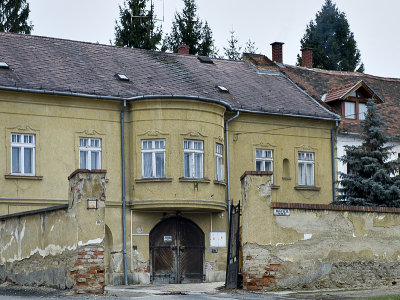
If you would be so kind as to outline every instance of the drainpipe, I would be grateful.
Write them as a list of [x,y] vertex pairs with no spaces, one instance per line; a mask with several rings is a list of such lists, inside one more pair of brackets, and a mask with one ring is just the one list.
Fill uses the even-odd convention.
[[125,188],[125,170],[124,147],[124,111],[126,107],[126,100],[124,100],[122,110],[121,108],[121,113],[120,117],[121,121],[121,150],[122,172],[122,223],[122,227],[123,231],[122,235],[123,239],[123,253],[124,273],[124,285],[128,285],[127,262],[126,239],[126,211]]
[[231,204],[230,195],[230,176],[229,157],[229,142],[228,135],[229,131],[228,127],[230,122],[238,117],[240,113],[241,112],[237,111],[237,114],[231,118],[226,121],[225,129],[226,139],[225,137],[226,143],[226,155],[227,175],[227,187],[228,207],[228,220],[230,220],[230,208]]
[[332,172],[332,185],[333,197],[333,201],[337,200],[336,199],[336,189],[335,191],[336,186],[335,181],[336,183],[335,164],[335,152],[334,148],[335,144],[334,143],[335,133],[338,126],[338,122],[336,121],[335,125],[331,130],[331,154]]

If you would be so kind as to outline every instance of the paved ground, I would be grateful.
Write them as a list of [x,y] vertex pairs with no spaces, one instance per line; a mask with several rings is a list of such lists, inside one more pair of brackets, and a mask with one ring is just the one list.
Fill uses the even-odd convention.
[[122,299],[132,299],[136,300],[143,299],[149,300],[156,299],[178,299],[182,300],[191,299],[205,300],[226,299],[242,299],[255,300],[259,299],[276,300],[296,300],[309,299],[313,300],[352,299],[357,299],[370,296],[395,294],[400,295],[400,287],[395,286],[389,287],[370,289],[338,290],[289,291],[277,292],[250,292],[242,290],[226,290],[223,286],[223,282],[215,283],[188,284],[152,285],[143,285],[106,287],[106,294],[101,296],[95,295],[75,295],[69,290],[60,290],[42,287],[25,287],[17,286],[7,283],[0,284],[0,300],[35,299],[70,299],[75,300],[80,299],[99,300]]

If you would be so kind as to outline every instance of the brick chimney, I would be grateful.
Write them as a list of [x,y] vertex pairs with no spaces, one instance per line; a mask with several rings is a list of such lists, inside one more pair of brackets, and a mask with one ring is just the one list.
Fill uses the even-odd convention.
[[310,48],[303,48],[302,50],[301,48],[302,54],[302,67],[311,68],[313,67],[313,50]]
[[273,42],[275,43],[271,43],[272,49],[272,60],[278,63],[283,63],[283,54],[282,47],[284,43],[280,42]]
[[178,47],[178,54],[189,54],[189,46],[185,44],[180,44]]

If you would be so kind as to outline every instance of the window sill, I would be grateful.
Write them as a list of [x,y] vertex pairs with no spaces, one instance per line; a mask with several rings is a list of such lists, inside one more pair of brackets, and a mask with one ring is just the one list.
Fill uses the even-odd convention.
[[216,184],[226,186],[226,185],[225,181],[214,180],[213,183]]
[[273,185],[272,183],[271,188],[272,189],[276,189],[274,190],[280,189],[280,186],[278,185]]
[[294,188],[297,190],[307,190],[316,191],[320,191],[321,187],[315,186],[295,186]]
[[135,179],[135,182],[138,183],[156,182],[172,182],[173,180],[173,178],[143,178],[139,179]]
[[43,176],[26,175],[7,174],[3,176],[6,178],[4,179],[19,179],[36,180],[42,180],[43,178]]
[[209,183],[210,181],[210,179],[206,178],[189,178],[181,177],[180,176],[179,181],[184,182],[194,182]]

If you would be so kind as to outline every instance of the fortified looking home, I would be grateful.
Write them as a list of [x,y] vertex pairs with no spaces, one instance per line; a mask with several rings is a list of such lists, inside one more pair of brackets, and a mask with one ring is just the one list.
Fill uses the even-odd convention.
[[[281,73],[278,67],[263,56],[246,56],[244,61],[212,59],[183,54],[172,54],[42,37],[0,33],[0,131],[0,158],[0,214],[4,216],[26,211],[67,204],[69,184],[67,178],[75,169],[104,170],[107,197],[104,206],[104,233],[101,240],[95,240],[96,245],[104,245],[105,285],[120,284],[127,278],[130,283],[166,282],[173,283],[225,280],[228,222],[228,208],[241,199],[240,176],[246,171],[272,171],[272,201],[316,204],[327,204],[333,200],[335,175],[333,155],[335,143],[335,129],[340,118],[308,95]],[[0,264],[23,263],[39,253],[41,257],[61,255],[67,250],[60,240],[48,240],[41,248],[31,251],[28,237],[17,231],[3,234],[0,250]],[[47,224],[44,216],[41,222],[43,230],[68,224]],[[11,247],[18,242],[21,249],[12,255],[3,248]],[[30,264],[25,273],[40,271],[41,264]],[[76,244],[90,246],[93,241],[83,236]],[[88,209],[98,209],[96,199],[87,199]],[[91,232],[92,227],[83,225],[79,230]]]

